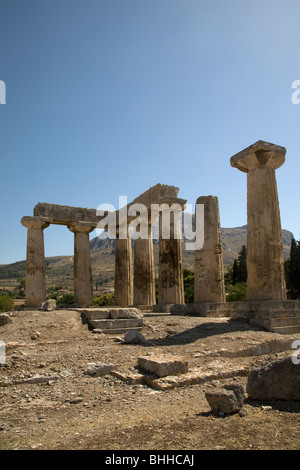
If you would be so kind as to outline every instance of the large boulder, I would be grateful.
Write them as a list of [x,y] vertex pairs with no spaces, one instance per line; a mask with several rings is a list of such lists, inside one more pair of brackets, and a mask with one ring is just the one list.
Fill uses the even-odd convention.
[[6,313],[0,313],[0,326],[2,326],[12,321],[11,317]]
[[283,359],[274,361],[270,361],[259,368],[251,371],[248,377],[247,387],[246,388],[249,398],[255,400],[270,400],[274,399],[287,400],[300,400],[300,364],[295,364],[290,356]]
[[132,344],[146,343],[147,341],[145,337],[137,330],[135,329],[130,329],[126,334],[124,338],[125,343]]
[[213,413],[220,414],[231,414],[239,412],[243,406],[244,402],[245,395],[243,386],[238,383],[233,383],[227,385],[206,391],[205,396],[210,406]]
[[56,301],[53,299],[49,299],[48,301],[42,302],[38,308],[38,310],[47,311],[52,311],[56,310]]

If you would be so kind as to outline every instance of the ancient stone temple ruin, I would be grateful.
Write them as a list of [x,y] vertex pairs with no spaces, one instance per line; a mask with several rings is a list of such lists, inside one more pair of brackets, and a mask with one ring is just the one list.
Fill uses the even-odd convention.
[[[260,140],[231,158],[231,165],[247,174],[247,265],[248,269],[247,300],[243,302],[226,303],[220,220],[218,198],[214,196],[199,196],[195,207],[196,223],[199,216],[196,207],[203,207],[203,238],[201,246],[193,246],[195,263],[194,304],[185,304],[183,283],[182,240],[177,233],[182,233],[181,218],[187,201],[178,197],[178,188],[161,184],[151,187],[124,208],[128,216],[124,233],[121,210],[115,212],[116,225],[115,230],[116,245],[115,260],[115,304],[121,307],[145,307],[157,311],[169,311],[175,314],[190,314],[204,316],[230,316],[234,319],[244,319],[272,331],[289,332],[300,331],[300,315],[299,302],[286,300],[281,226],[275,172],[284,162],[286,150],[282,147]],[[65,225],[74,235],[74,300],[77,307],[89,307],[93,306],[92,291],[92,282],[89,235],[106,216],[93,209],[39,203],[34,207],[33,216],[24,216],[20,222],[27,228],[26,307],[38,307],[46,298],[44,243],[43,231],[51,224]],[[134,219],[129,209],[137,204],[147,208],[146,223],[147,236],[134,239],[134,254],[128,228]],[[159,222],[159,269],[158,306],[155,299],[155,282],[152,229],[153,222]],[[162,207],[169,209],[168,229],[170,234],[165,237],[162,225]],[[154,216],[151,210],[153,206],[160,208]]]

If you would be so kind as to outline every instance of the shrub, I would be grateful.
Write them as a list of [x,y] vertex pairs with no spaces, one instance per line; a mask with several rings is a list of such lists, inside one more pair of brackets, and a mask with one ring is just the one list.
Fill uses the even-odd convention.
[[227,286],[228,291],[230,295],[227,295],[226,299],[228,302],[241,301],[246,300],[246,295],[247,283],[243,282],[239,282],[241,283],[236,283],[235,285],[231,285]]
[[72,294],[63,294],[57,301],[57,306],[64,306],[73,305],[74,303],[74,295]]
[[10,297],[6,295],[2,296],[0,296],[0,312],[2,312],[14,310],[14,303]]
[[115,302],[114,293],[107,293],[109,294],[104,294],[98,297],[94,297],[93,302],[94,306],[111,306],[115,305]]

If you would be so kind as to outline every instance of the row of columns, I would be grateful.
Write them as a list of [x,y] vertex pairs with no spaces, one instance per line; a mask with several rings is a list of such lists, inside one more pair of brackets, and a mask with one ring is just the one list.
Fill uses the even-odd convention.
[[[275,171],[285,160],[285,149],[263,141],[259,141],[231,158],[231,165],[247,173],[247,266],[248,270],[247,289],[247,300],[286,300],[286,294],[281,227]],[[134,265],[132,267],[132,252],[131,239],[116,239],[115,268],[115,305],[125,306],[136,305],[152,305],[156,304],[153,247],[153,241],[150,229],[148,239],[135,239]],[[195,252],[195,281],[194,302],[225,302],[224,270],[223,265],[218,199],[213,196],[204,196],[197,199],[197,204],[204,204],[204,246]],[[175,236],[178,220],[171,211],[170,226],[170,235],[167,240],[163,237],[160,217],[159,262],[159,285],[158,304],[184,304],[183,270],[182,263],[182,239]],[[51,224],[51,219],[36,217],[23,217],[22,224],[28,229],[27,244],[26,300],[26,306],[37,306],[46,299],[44,244],[43,230]],[[74,293],[75,303],[80,306],[92,306],[92,278],[89,239],[89,233],[97,226],[87,222],[68,224],[69,229],[74,233]]]
[[[131,238],[124,239],[116,238],[115,266],[115,303],[120,306],[139,305],[156,305],[155,286],[155,277],[153,247],[153,242],[150,224],[148,240],[139,238],[135,240],[134,258],[134,265],[132,261],[132,251]],[[26,282],[26,306],[37,307],[46,299],[45,265],[44,246],[44,229],[50,225],[51,219],[45,219],[38,217],[23,217],[21,222],[27,229]],[[174,239],[174,223],[171,215],[170,240],[162,238],[160,229],[159,258],[159,293],[158,300],[159,304],[172,303],[184,303],[184,294],[181,239]],[[68,229],[74,233],[74,303],[79,306],[89,306],[93,304],[92,293],[92,277],[89,238],[89,234],[96,227],[87,222],[68,224]]]
[[[26,306],[35,307],[39,306],[46,298],[45,258],[44,251],[44,229],[48,227],[52,221],[38,217],[31,217],[27,216],[22,218],[21,222],[27,229],[26,277],[26,283],[25,287],[26,293]],[[93,304],[92,287],[92,277],[89,238],[89,234],[95,227],[88,223],[82,222],[75,224],[71,224],[67,226],[74,234],[74,303],[81,306],[89,306]]]

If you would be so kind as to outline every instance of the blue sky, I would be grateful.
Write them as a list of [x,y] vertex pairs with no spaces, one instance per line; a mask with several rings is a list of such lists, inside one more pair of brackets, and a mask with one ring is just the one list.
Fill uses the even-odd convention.
[[[214,195],[219,197],[221,224],[224,228],[246,225],[246,175],[230,166],[230,157],[260,139],[287,147],[286,163],[276,171],[283,228],[292,231],[296,239],[300,239],[299,201],[300,143],[300,106],[292,103],[292,82],[300,79],[299,28],[300,4],[298,0],[28,0],[0,0],[0,79],[6,83],[6,105],[0,105],[1,202],[0,265],[26,258],[26,230],[19,222],[24,215],[32,215],[33,207],[39,202],[44,202],[94,208],[103,203],[111,203],[117,208],[119,195],[126,195],[129,201],[157,183],[179,186],[179,195],[193,205],[200,195]],[[65,227],[50,226],[45,232],[45,255],[73,255],[73,234]]]

